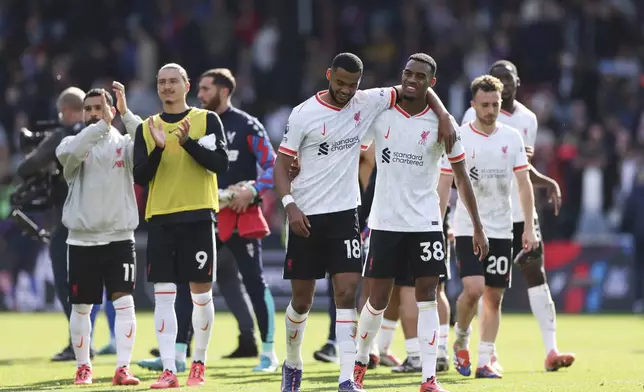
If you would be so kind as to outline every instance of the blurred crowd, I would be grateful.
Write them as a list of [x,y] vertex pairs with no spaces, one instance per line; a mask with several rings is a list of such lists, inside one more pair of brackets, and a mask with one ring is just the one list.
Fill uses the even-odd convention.
[[[366,62],[362,88],[400,84],[400,71],[409,53],[428,52],[438,62],[437,91],[458,122],[469,104],[469,81],[486,72],[494,60],[507,59],[517,64],[521,81],[518,99],[536,112],[540,125],[534,164],[538,169],[560,181],[565,204],[559,217],[554,218],[544,198],[539,198],[542,226],[546,240],[637,230],[637,226],[622,227],[622,214],[634,184],[644,183],[642,164],[644,153],[644,2],[635,0],[271,0],[20,0],[0,1],[0,113],[0,177],[10,184],[13,171],[22,157],[16,143],[19,128],[33,126],[35,121],[56,118],[55,100],[59,92],[72,84],[85,89],[108,86],[115,79],[126,84],[129,107],[143,117],[160,110],[154,79],[159,65],[170,61],[182,64],[194,80],[207,68],[229,67],[238,79],[233,103],[261,119],[275,144],[279,143],[290,109],[327,85],[324,74],[334,54],[343,51],[355,52]],[[271,215],[274,232],[279,233],[282,222],[278,213]],[[7,216],[6,185],[0,200],[0,212]]]

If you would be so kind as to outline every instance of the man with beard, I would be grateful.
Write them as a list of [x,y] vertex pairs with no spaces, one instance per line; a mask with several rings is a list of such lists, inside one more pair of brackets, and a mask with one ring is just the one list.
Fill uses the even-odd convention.
[[116,311],[115,325],[117,364],[113,385],[139,385],[139,380],[128,370],[136,332],[133,293],[136,273],[134,243],[134,231],[138,225],[138,213],[132,169],[133,165],[133,134],[122,135],[111,124],[116,111],[112,104],[112,97],[103,89],[93,89],[88,92],[84,99],[84,121],[87,126],[77,135],[64,138],[56,150],[56,155],[63,167],[63,175],[69,186],[69,190],[63,209],[62,223],[69,231],[67,240],[68,248],[67,262],[72,310],[70,321],[71,340],[77,363],[75,384],[83,385],[92,384],[92,367],[90,362],[91,312],[93,304],[98,305],[102,303],[104,285]]
[[[516,258],[515,262],[519,267],[528,287],[529,302],[533,315],[537,318],[545,348],[546,357],[544,363],[546,371],[555,371],[563,367],[569,367],[575,360],[574,353],[563,353],[558,350],[556,334],[556,309],[550,293],[544,266],[545,262],[542,242],[536,210],[534,211],[535,227],[540,238],[539,247],[532,252],[521,252],[522,246],[521,236],[525,225],[525,217],[522,212],[516,182],[512,183],[513,251]],[[538,129],[537,116],[524,105],[516,99],[517,91],[520,84],[517,68],[514,64],[506,60],[500,60],[491,65],[490,75],[496,77],[503,83],[502,100],[498,121],[519,130],[524,142],[528,161],[532,159]],[[557,216],[561,202],[561,194],[559,186],[555,180],[540,173],[533,166],[529,165],[530,180],[536,188],[545,188]],[[490,323],[486,320],[481,301],[479,305],[479,321],[481,334],[494,327],[494,322]],[[465,124],[476,119],[474,108],[468,108],[461,123]],[[502,373],[497,354],[495,351],[492,355],[492,366]]]
[[[228,172],[217,177],[221,189],[226,188],[233,197],[227,204],[228,210],[223,205],[219,218],[218,249],[227,246],[236,260],[218,264],[217,277],[219,289],[238,322],[240,331],[239,346],[228,358],[256,357],[257,353],[252,316],[242,293],[238,272],[242,275],[244,285],[252,303],[262,339],[262,350],[259,364],[252,370],[262,372],[273,372],[279,364],[273,346],[275,307],[272,295],[263,277],[261,239],[245,236],[242,228],[237,228],[229,237],[222,228],[229,225],[229,220],[235,220],[244,215],[259,222],[253,224],[261,225],[263,218],[258,206],[264,193],[273,188],[273,168],[275,154],[262,124],[255,118],[231,105],[231,99],[236,87],[235,79],[229,69],[211,69],[201,75],[198,96],[204,109],[214,111],[219,115],[226,130],[230,165]],[[178,289],[177,312],[179,325],[177,339],[177,350],[185,350],[181,358],[177,358],[178,366],[182,366],[190,339],[190,311],[192,304],[189,295],[181,295],[187,289],[180,285]],[[159,358],[138,362],[142,367],[160,371],[161,365]],[[257,169],[258,164],[261,168],[261,174]]]
[[[401,97],[401,87],[358,90],[363,71],[362,61],[353,53],[341,53],[336,56],[326,74],[329,84],[328,90],[319,92],[293,109],[287,124],[275,163],[275,186],[286,212],[289,224],[284,265],[284,279],[291,280],[292,298],[285,315],[287,358],[283,365],[281,391],[300,392],[303,364],[301,349],[307,320],[315,292],[315,281],[325,277],[327,273],[332,276],[336,307],[336,334],[339,350],[340,370],[338,391],[359,392],[363,390],[354,380],[353,371],[356,354],[357,315],[355,297],[362,267],[362,256],[357,207],[360,203],[358,169],[361,141],[372,123],[380,113],[393,107]],[[440,120],[438,142],[445,141],[445,149],[450,153],[457,137],[450,116],[432,90],[427,90],[426,95],[431,108]],[[291,182],[289,172],[295,157],[299,160],[300,172]]]

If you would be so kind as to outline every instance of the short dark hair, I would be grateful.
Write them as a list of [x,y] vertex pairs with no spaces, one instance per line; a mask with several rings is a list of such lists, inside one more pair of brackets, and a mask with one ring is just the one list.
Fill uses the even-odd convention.
[[346,53],[341,53],[335,56],[332,62],[331,69],[334,71],[340,68],[345,70],[350,73],[363,73],[363,64],[361,59],[356,55],[351,53],[345,52]]
[[507,68],[510,72],[516,76],[518,76],[518,71],[516,66],[511,62],[507,60],[499,60],[495,62],[494,62],[490,68],[490,73],[494,69],[498,67],[502,67]]
[[94,97],[99,97],[103,94],[105,96],[106,100],[110,106],[114,106],[113,99],[110,93],[108,93],[105,89],[99,88],[93,88],[87,92],[84,98],[84,102],[87,98]]
[[233,94],[236,88],[236,82],[235,78],[230,70],[226,68],[214,68],[216,69],[211,69],[203,73],[200,78],[209,77],[213,78],[213,84],[219,86],[228,88],[230,92],[229,95]]
[[429,65],[432,73],[430,76],[433,77],[435,76],[437,69],[437,64],[435,60],[430,56],[428,54],[422,53],[416,53],[409,56],[408,61],[414,60],[415,61],[421,62],[426,64]]
[[474,97],[479,90],[486,92],[502,92],[504,87],[503,83],[497,78],[493,76],[489,75],[483,75],[476,78],[472,81],[471,86],[472,97]]

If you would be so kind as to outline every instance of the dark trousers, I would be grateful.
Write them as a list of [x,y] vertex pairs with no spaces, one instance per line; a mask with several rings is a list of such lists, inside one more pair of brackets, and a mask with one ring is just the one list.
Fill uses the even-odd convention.
[[[242,238],[234,234],[231,239],[224,244],[219,243],[219,248],[225,245],[231,252],[235,260],[254,310],[263,343],[273,343],[275,310],[273,298],[264,280],[261,247],[261,241],[252,239]],[[177,297],[175,306],[178,320],[178,328],[177,343],[189,343],[191,336],[191,325],[192,303],[188,285],[178,285]],[[245,305],[241,306],[240,301],[245,303],[241,290],[223,290],[220,284],[220,290],[231,310],[236,317],[239,311],[243,312]],[[223,282],[238,281],[235,269],[217,267],[217,282]],[[226,297],[227,293],[233,294],[234,298]],[[246,322],[240,322],[240,327],[245,326]],[[247,331],[242,331],[242,335],[247,334]],[[231,276],[232,272],[236,276]]]
[[334,295],[333,282],[331,277],[327,277],[328,287],[328,291],[329,301],[328,312],[330,319],[330,324],[329,329],[328,340],[335,342],[336,340],[336,307],[334,299]]
[[[261,240],[243,238],[235,234],[223,245],[230,250],[235,260],[254,311],[260,332],[261,339],[263,343],[273,343],[274,335],[274,330],[275,308],[274,301],[269,289],[263,277],[263,268]],[[218,270],[218,281],[224,281],[229,278],[225,273],[232,270],[228,269]]]

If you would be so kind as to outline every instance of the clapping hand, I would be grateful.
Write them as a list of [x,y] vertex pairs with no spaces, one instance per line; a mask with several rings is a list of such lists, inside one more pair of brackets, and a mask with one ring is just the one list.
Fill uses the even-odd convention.
[[179,144],[182,145],[186,142],[189,137],[190,125],[190,119],[188,118],[184,118],[186,119],[182,120],[178,128],[174,132],[174,133],[179,139]]
[[106,97],[107,92],[105,90],[104,94],[101,94],[101,100],[103,111],[103,120],[109,125],[111,124],[115,116],[115,109],[111,106],[110,105],[107,100]]
[[165,148],[165,133],[162,125],[155,124],[153,117],[149,117],[147,121],[149,130],[150,133],[155,142],[156,146],[161,148]]
[[113,81],[112,88],[116,96],[116,107],[121,115],[121,116],[125,115],[128,111],[124,85],[117,81]]

